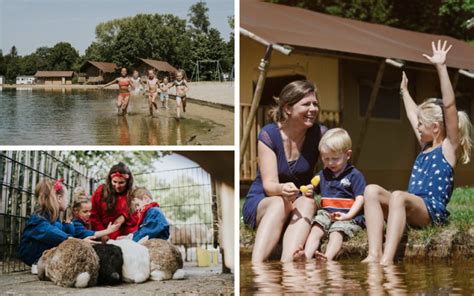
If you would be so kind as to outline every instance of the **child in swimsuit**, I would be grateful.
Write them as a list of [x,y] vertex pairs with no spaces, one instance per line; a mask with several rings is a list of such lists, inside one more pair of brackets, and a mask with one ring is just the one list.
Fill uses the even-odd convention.
[[108,83],[100,87],[104,88],[111,85],[115,83],[118,83],[119,87],[119,93],[117,97],[117,100],[118,114],[122,113],[122,115],[123,115],[127,114],[127,110],[130,96],[129,87],[131,87],[133,91],[135,88],[131,81],[127,76],[127,69],[122,67],[121,72],[121,77],[119,77]]
[[168,103],[169,97],[168,90],[170,87],[167,76],[166,78],[165,76],[159,86],[161,91],[160,93],[160,97],[161,103],[163,108],[169,109]]
[[142,81],[140,77],[139,76],[139,72],[136,70],[133,71],[133,75],[130,79],[130,80],[132,84],[135,88],[132,92],[133,95],[136,96],[140,95],[143,89]]
[[184,70],[181,69],[177,71],[176,79],[172,84],[170,87],[176,86],[176,92],[177,114],[177,119],[180,119],[180,113],[181,105],[184,113],[186,110],[186,95],[189,89],[189,87],[186,80],[184,79],[186,74]]
[[153,70],[149,70],[148,73],[148,79],[147,81],[149,93],[148,95],[149,105],[149,111],[151,116],[153,116],[153,108],[158,109],[156,104],[155,101],[158,91],[160,82],[155,76],[155,74]]

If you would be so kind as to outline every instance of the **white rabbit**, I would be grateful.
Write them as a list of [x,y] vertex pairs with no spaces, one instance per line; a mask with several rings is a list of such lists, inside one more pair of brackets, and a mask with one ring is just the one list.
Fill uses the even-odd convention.
[[69,238],[57,247],[47,250],[44,252],[38,262],[38,276],[40,280],[50,279],[54,283],[60,286],[67,287],[74,287],[81,288],[96,285],[99,271],[99,259],[96,253],[90,244],[82,240],[73,238]]
[[148,249],[140,244],[128,239],[123,239],[119,240],[110,240],[106,243],[115,245],[121,248],[123,255],[122,277],[125,282],[138,283],[145,282],[149,278],[150,274],[150,258]]

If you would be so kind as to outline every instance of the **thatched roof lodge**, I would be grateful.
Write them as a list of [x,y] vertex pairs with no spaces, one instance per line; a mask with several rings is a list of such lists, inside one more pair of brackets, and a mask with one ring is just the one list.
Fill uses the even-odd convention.
[[71,85],[72,83],[72,79],[74,75],[74,71],[37,71],[35,75],[34,75],[37,80],[37,84],[41,84],[62,85]]
[[85,73],[84,81],[79,81],[86,83],[107,83],[111,81],[115,78],[115,70],[119,67],[114,63],[105,62],[91,61],[86,61],[80,69],[80,73]]
[[169,77],[170,80],[174,80],[176,74],[178,70],[167,62],[166,61],[162,61],[149,59],[144,59],[140,58],[138,64],[136,68],[138,72],[139,72],[141,76],[144,76],[148,75],[147,71],[153,69],[157,75],[157,77],[161,79],[162,78],[166,76]]

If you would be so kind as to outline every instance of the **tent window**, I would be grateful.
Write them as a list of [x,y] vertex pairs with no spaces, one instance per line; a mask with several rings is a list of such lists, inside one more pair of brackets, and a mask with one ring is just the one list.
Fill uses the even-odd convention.
[[[382,83],[376,100],[374,108],[372,111],[372,117],[374,118],[391,119],[400,120],[401,116],[401,101],[399,93],[399,86],[394,83],[388,83],[386,84]],[[359,82],[359,114],[361,117],[365,117],[367,110],[369,102],[372,89],[372,84],[365,81]]]

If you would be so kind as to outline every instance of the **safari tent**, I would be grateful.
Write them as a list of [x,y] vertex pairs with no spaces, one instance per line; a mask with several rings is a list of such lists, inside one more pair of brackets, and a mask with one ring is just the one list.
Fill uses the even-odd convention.
[[[431,52],[431,41],[441,39],[453,44],[447,63],[455,90],[458,108],[467,112],[472,121],[474,117],[474,75],[469,70],[474,68],[474,46],[450,37],[421,33],[327,15],[303,9],[253,0],[241,0],[240,61],[240,100],[241,140],[245,132],[249,134],[241,164],[240,176],[243,187],[254,179],[257,167],[257,135],[263,125],[270,121],[265,114],[285,84],[298,79],[309,79],[317,85],[321,106],[320,121],[331,127],[339,126],[349,130],[353,143],[353,162],[364,173],[368,183],[377,183],[391,189],[406,189],[410,171],[419,148],[407,118],[399,93],[402,69],[408,74],[410,93],[419,104],[428,97],[440,97],[439,81],[433,66],[429,64],[421,54]],[[245,131],[258,78],[263,73],[267,75],[253,125]],[[474,185],[474,164],[460,165],[456,172],[456,185]],[[268,57],[267,64],[262,64],[262,58]]]

